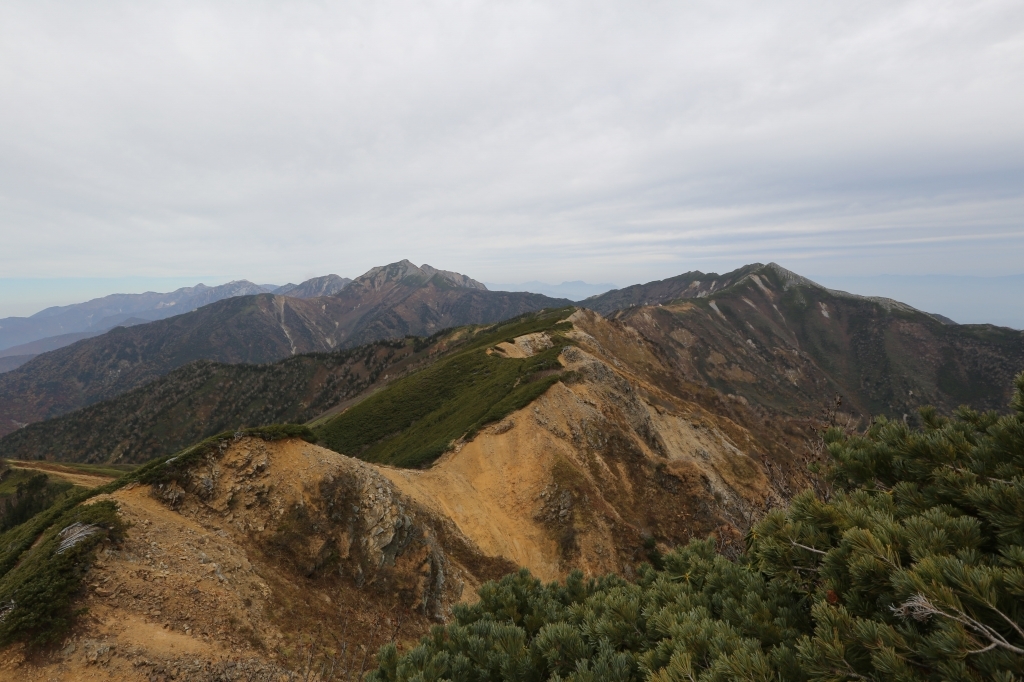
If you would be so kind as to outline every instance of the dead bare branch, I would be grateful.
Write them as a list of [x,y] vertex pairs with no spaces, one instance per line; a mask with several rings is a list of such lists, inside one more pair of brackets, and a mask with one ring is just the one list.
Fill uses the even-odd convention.
[[[1019,655],[1024,655],[1024,649],[1012,644],[996,630],[974,618],[956,607],[948,606],[945,609],[934,604],[924,595],[919,592],[898,606],[892,607],[894,614],[903,618],[910,617],[922,622],[934,616],[945,618],[959,623],[974,634],[987,640],[988,646],[967,652],[971,654],[985,652],[997,647],[1005,649]],[[1024,636],[1019,626],[990,604],[989,607],[1009,622],[1017,632]]]

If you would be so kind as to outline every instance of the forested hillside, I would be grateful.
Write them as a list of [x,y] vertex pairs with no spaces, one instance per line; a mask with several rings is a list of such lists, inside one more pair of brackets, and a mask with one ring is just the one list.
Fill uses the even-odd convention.
[[417,339],[375,342],[355,349],[301,355],[268,365],[227,364],[199,360],[121,396],[45,421],[31,424],[0,439],[0,457],[91,462],[142,462],[176,451],[209,436],[246,425],[306,421],[370,388],[429,360],[436,345]]

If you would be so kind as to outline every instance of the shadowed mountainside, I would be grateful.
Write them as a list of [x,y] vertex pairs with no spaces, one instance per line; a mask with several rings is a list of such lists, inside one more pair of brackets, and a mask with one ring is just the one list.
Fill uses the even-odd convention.
[[443,351],[445,342],[426,344],[415,338],[395,341],[381,341],[353,349],[301,355],[270,364],[229,364],[201,361],[190,363],[127,393],[46,421],[33,423],[0,439],[0,457],[90,462],[142,462],[174,452],[204,438],[245,425],[307,421],[368,389],[430,361],[434,353]]
[[0,374],[17,368],[23,365],[35,357],[36,357],[36,354],[28,354],[24,355],[16,355],[0,356]]
[[[78,341],[98,336],[106,332],[107,330],[78,332],[48,337],[11,347],[0,351],[0,373],[14,369],[26,363],[40,354],[68,346]],[[129,318],[117,326],[127,327],[146,323],[149,321],[136,318]]]
[[[308,421],[320,416],[326,419],[361,395],[411,373],[418,377],[415,390],[403,392],[414,402],[430,408],[445,396],[458,399],[468,414],[487,409],[498,400],[471,393],[476,374],[490,374],[493,367],[510,365],[486,355],[478,362],[481,344],[497,343],[526,329],[547,328],[572,312],[572,307],[522,316],[494,326],[472,326],[443,331],[433,337],[380,341],[353,349],[300,355],[264,365],[194,362],[117,397],[41,422],[33,423],[0,439],[0,457],[95,462],[141,462],[176,451],[207,436],[248,425]],[[514,392],[535,395],[559,377],[542,371],[539,383],[525,382],[513,371],[505,383],[524,384]],[[441,358],[442,382],[431,369],[418,372]],[[440,439],[441,446],[466,431],[455,425],[456,432]],[[390,416],[405,426],[412,417],[396,412]],[[466,346],[479,349],[466,363]],[[547,352],[552,363],[559,349]],[[502,398],[511,391],[500,388]],[[426,438],[424,445],[438,445]]]
[[526,312],[569,303],[534,294],[488,291],[465,276],[402,262],[371,270],[335,295],[306,299],[266,294],[229,298],[177,317],[128,328],[116,328],[105,334],[42,355],[14,370],[0,375],[0,434],[6,434],[24,424],[49,418],[116,396],[196,360],[254,364],[271,362],[293,355],[352,347],[382,339],[394,339],[412,335],[429,335],[444,328],[469,324],[490,323]]
[[689,380],[789,414],[807,414],[837,392],[844,398],[844,410],[859,417],[882,414],[899,418],[926,403],[948,412],[964,403],[980,410],[1003,410],[1008,403],[1013,376],[1024,368],[1024,332],[990,325],[951,325],[892,299],[862,297],[825,289],[772,263],[721,277],[729,284],[712,294],[619,311],[614,317],[657,343],[672,359],[677,371]]

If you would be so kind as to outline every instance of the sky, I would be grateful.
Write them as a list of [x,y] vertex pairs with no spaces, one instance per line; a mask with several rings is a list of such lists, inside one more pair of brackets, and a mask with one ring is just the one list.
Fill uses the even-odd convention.
[[1004,277],[1024,274],[1024,4],[1018,0],[898,2],[471,2],[57,2],[8,0],[0,5],[0,316],[31,313],[48,290],[49,304],[70,303],[131,285],[138,291],[241,279],[276,284],[334,272],[347,277],[404,258],[495,282],[644,282],[694,270],[725,272],[750,262],[777,262],[810,278],[886,276]]

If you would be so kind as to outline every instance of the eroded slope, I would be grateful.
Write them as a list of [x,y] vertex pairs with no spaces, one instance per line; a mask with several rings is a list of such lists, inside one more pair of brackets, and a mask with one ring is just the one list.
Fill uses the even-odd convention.
[[106,542],[85,578],[86,589],[74,605],[89,612],[56,648],[31,651],[18,643],[0,654],[0,674],[16,675],[21,679],[149,679],[154,673],[168,679],[266,679],[324,664],[354,674],[382,642],[415,638],[482,581],[514,569],[509,562],[485,556],[448,521],[403,495],[373,467],[297,439],[269,443],[254,437],[225,440],[192,465],[153,485],[133,485],[89,499],[87,505],[116,502],[118,517],[127,527],[120,542]]

